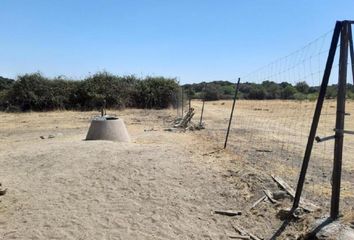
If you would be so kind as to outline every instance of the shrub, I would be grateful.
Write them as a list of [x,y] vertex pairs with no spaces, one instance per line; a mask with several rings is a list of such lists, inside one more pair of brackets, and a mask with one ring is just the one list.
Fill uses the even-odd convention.
[[318,93],[312,93],[307,95],[307,99],[311,101],[316,101],[318,97]]
[[14,80],[6,78],[0,76],[0,92],[5,91],[3,90],[7,90],[11,88],[14,82]]
[[85,110],[89,110],[101,108],[105,99],[106,103],[106,108],[123,108],[127,106],[131,106],[132,104],[131,96],[133,91],[133,87],[136,81],[135,77],[118,77],[106,72],[99,72],[81,82],[79,87],[77,91],[77,103],[80,104],[81,108]]
[[294,97],[295,92],[296,94],[296,89],[291,85],[286,86],[283,90],[282,88],[281,94],[281,98],[284,99],[293,99]]
[[145,79],[139,79],[134,76],[129,76],[119,77],[106,72],[99,72],[81,81],[66,80],[61,77],[49,79],[38,73],[21,75],[9,88],[0,92],[0,110],[13,109],[17,108],[23,111],[35,110],[36,111],[44,111],[58,109],[66,109],[87,110],[98,109],[102,107],[104,101],[106,101],[106,108],[113,108],[135,107],[152,108],[164,108],[173,104],[175,100],[179,86],[175,79],[171,79],[160,77],[148,77]]
[[157,109],[166,108],[174,104],[179,88],[179,86],[176,79],[168,79],[161,77],[148,77],[141,81],[137,82],[136,87],[133,98],[135,102],[135,106],[141,108],[155,108]]
[[215,84],[208,84],[206,88],[205,89],[205,94],[204,96],[206,101],[210,101],[219,100],[220,98],[220,86]]
[[307,95],[299,92],[294,94],[294,99],[297,100],[302,101],[307,99]]
[[261,100],[265,98],[265,90],[261,87],[257,86],[257,87],[251,89],[251,90],[248,96],[250,100],[251,99],[254,99]]
[[39,72],[34,74],[28,74],[20,76],[8,93],[8,101],[11,105],[18,106],[22,111],[33,110],[39,110],[48,109],[49,106],[51,106],[51,101],[50,96],[52,95],[52,91],[49,84],[48,80],[43,77]]

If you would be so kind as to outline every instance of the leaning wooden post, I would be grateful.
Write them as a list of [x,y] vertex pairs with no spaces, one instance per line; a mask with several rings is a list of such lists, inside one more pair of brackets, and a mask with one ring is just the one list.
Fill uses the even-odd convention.
[[349,23],[344,20],[341,32],[340,52],[339,61],[338,89],[337,100],[336,123],[335,135],[334,156],[332,179],[332,189],[331,206],[330,217],[334,220],[338,218],[339,211],[340,193],[341,179],[342,161],[344,134],[345,107],[346,95],[347,70],[348,58],[348,45],[349,41],[348,32]]
[[292,209],[292,212],[296,210],[299,205],[304,183],[305,182],[305,178],[309,163],[313,146],[322,108],[325,97],[328,84],[332,68],[337,47],[342,26],[342,22],[337,21],[335,27],[327,60],[325,69],[317,102],[308,139],[303,161],[299,178],[298,182],[295,196]]
[[224,145],[224,149],[226,148],[229,134],[232,120],[234,110],[237,96],[239,88],[240,79],[239,77],[235,88],[235,93],[233,101],[233,103],[230,116],[227,132]]
[[202,126],[203,115],[204,111],[205,99],[206,92],[205,94],[206,90],[206,82],[204,86],[204,92],[203,90],[204,94],[202,102],[202,107],[200,119],[199,126]]

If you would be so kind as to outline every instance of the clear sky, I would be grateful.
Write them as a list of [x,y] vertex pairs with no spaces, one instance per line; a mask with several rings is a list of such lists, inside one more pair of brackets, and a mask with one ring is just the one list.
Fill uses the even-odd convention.
[[295,50],[333,28],[336,20],[354,19],[354,0],[348,0],[184,0],[50,0],[0,0],[0,75],[14,78],[20,74],[39,71],[50,77],[61,75],[76,78],[82,78],[97,71],[105,70],[119,75],[134,74],[138,76],[153,75],[161,75],[169,77],[178,77],[182,83],[218,80],[232,80]]

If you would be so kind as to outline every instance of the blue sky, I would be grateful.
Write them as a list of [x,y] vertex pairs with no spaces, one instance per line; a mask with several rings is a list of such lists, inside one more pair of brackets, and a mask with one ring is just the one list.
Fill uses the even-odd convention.
[[354,0],[335,1],[325,0],[194,0],[127,0],[123,1],[97,0],[0,0],[0,75],[14,78],[20,74],[39,71],[49,77],[64,75],[74,78],[82,78],[97,71],[105,70],[119,75],[134,74],[138,76],[153,75],[161,75],[169,77],[178,77],[182,83],[218,80],[232,80],[264,65],[277,58],[289,53],[333,28],[336,20],[354,19]]

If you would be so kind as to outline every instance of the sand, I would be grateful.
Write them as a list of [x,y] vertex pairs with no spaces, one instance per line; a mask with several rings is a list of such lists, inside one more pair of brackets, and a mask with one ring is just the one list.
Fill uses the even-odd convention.
[[[175,110],[129,110],[108,112],[123,118],[132,138],[132,143],[122,143],[106,141],[84,141],[91,117],[99,113],[91,112],[59,112],[12,114],[0,113],[0,181],[8,190],[6,195],[0,197],[0,239],[225,239],[238,234],[232,226],[235,222],[261,238],[270,238],[283,222],[276,216],[280,209],[291,205],[291,200],[285,200],[275,205],[265,201],[252,210],[248,210],[263,194],[263,189],[274,191],[279,189],[266,170],[244,161],[242,153],[235,153],[233,149],[220,152],[222,129],[218,130],[218,136],[210,135],[221,123],[216,112],[213,122],[206,107],[206,116],[207,130],[198,132],[170,132],[164,131],[175,117]],[[288,227],[280,239],[294,239],[308,227],[308,218]],[[213,214],[213,210],[229,210],[242,210],[242,216],[231,217]],[[228,112],[225,105],[224,112],[227,119]],[[47,138],[51,134],[55,138]]]
[[[191,134],[163,132],[164,123],[157,118],[158,111],[150,111],[147,116],[145,111],[131,110],[119,114],[125,119],[133,140],[132,144],[104,141],[83,141],[89,122],[90,113],[61,112],[51,113],[1,114],[1,158],[0,178],[3,185],[9,189],[7,194],[1,198],[0,209],[0,239],[226,239],[226,229],[230,229],[228,218],[215,216],[211,212],[216,209],[235,208],[236,200],[222,195],[235,193],[232,184],[225,182],[219,170],[207,164],[202,164],[205,159],[201,154],[195,156],[196,135]],[[168,118],[168,112],[161,112],[162,116]],[[144,131],[153,128],[158,131]],[[56,138],[46,138],[50,134]]]

